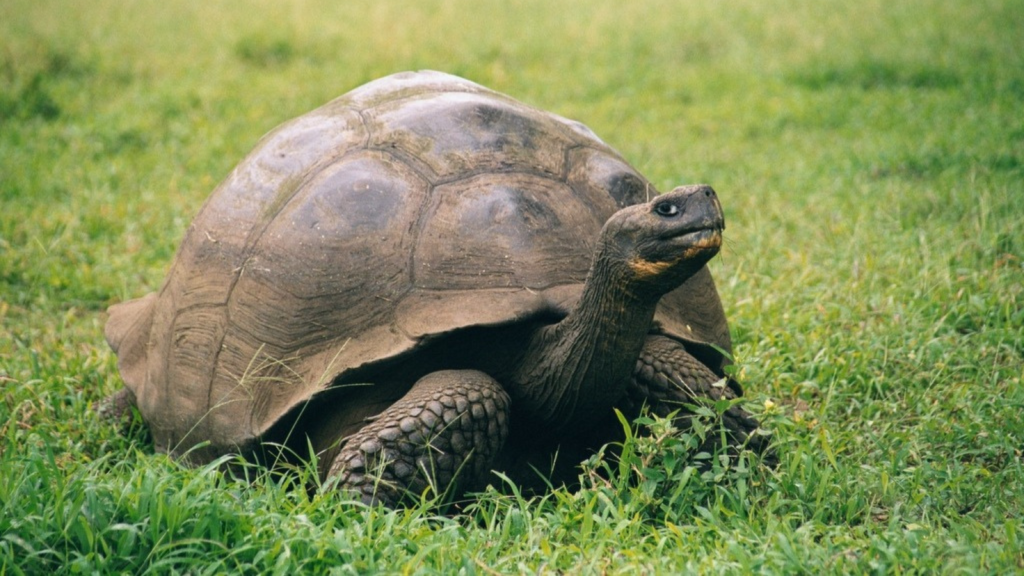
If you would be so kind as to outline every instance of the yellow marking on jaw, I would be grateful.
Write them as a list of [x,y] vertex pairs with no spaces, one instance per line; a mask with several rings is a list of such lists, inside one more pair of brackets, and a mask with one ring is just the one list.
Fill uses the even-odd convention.
[[692,248],[701,248],[720,247],[722,243],[722,237],[720,233],[717,233],[700,240],[693,244]]
[[719,248],[722,243],[722,238],[720,234],[716,234],[700,240],[685,249],[680,259],[689,259],[706,250],[712,248]]
[[676,263],[675,261],[657,262],[653,262],[637,258],[629,260],[628,266],[640,277],[646,277],[657,276],[661,274]]
[[716,234],[700,240],[683,250],[679,257],[671,261],[654,262],[637,258],[631,259],[628,264],[631,269],[640,277],[646,278],[660,275],[673,266],[681,261],[690,259],[711,248],[717,248],[721,246],[722,239],[720,234]]

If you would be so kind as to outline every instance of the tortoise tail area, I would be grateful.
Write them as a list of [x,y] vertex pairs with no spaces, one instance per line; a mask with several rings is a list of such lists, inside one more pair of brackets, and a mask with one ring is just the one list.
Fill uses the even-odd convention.
[[109,318],[105,326],[105,338],[118,358],[118,369],[128,389],[137,390],[144,384],[147,371],[147,351],[153,316],[154,306],[157,299],[157,293],[151,293],[143,297],[111,306],[108,310]]

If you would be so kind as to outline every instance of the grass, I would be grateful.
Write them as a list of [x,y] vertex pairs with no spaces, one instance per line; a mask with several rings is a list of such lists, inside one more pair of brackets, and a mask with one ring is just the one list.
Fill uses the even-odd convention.
[[[1024,571],[1024,385],[1024,41],[1024,4],[1015,0],[840,3],[773,0],[734,2],[431,2],[89,3],[9,0],[0,15],[0,573],[87,572],[293,573],[298,570],[349,572],[761,572],[1002,573]],[[629,441],[623,468],[598,458],[581,491],[528,499],[509,491],[488,491],[456,517],[441,516],[428,505],[392,512],[355,506],[335,494],[291,489],[313,471],[273,477],[250,467],[251,482],[227,477],[210,468],[186,469],[155,453],[138,423],[125,436],[97,421],[88,406],[120,386],[113,357],[101,338],[106,306],[157,289],[192,216],[213,187],[268,129],[377,76],[420,67],[453,72],[588,124],[663,189],[685,182],[710,182],[720,191],[729,224],[726,249],[713,267],[732,325],[741,380],[775,431],[782,463],[772,472],[740,460],[699,475],[687,462],[688,436],[665,432]]]

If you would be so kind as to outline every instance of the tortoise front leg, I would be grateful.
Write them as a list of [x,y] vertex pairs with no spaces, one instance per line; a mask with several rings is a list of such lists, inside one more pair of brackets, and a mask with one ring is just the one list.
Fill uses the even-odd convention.
[[435,495],[454,494],[483,485],[508,435],[510,401],[507,394],[496,381],[484,373],[470,370],[452,370],[432,373],[420,379],[406,395],[357,432],[343,440],[344,445],[332,463],[327,475],[328,481],[336,480],[340,489],[355,491],[366,504],[381,503],[394,508],[407,493],[415,498],[429,488]]
[[[708,401],[713,402],[722,399],[733,399],[742,395],[742,390],[733,379],[723,379],[689,353],[680,342],[664,336],[652,335],[647,338],[638,360],[633,378],[628,388],[628,396],[624,408],[635,413],[628,416],[637,416],[641,405],[646,404],[652,413],[664,417],[674,412],[676,425],[685,430],[691,426],[690,421],[696,415],[686,406]],[[768,446],[768,438],[755,432],[759,426],[759,422],[739,405],[732,405],[722,415],[722,424],[725,428],[727,444],[732,447],[746,446],[757,452],[764,452]],[[720,445],[720,435],[715,434],[708,437],[702,449],[710,451]]]

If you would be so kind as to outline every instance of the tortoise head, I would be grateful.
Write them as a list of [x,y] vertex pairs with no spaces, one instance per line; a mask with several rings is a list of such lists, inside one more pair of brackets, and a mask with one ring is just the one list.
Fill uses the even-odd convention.
[[677,188],[646,203],[627,207],[615,213],[605,224],[601,235],[605,257],[610,257],[621,278],[633,285],[637,292],[659,297],[675,288],[695,273],[719,251],[725,226],[721,206],[713,189],[706,185],[692,185]]

